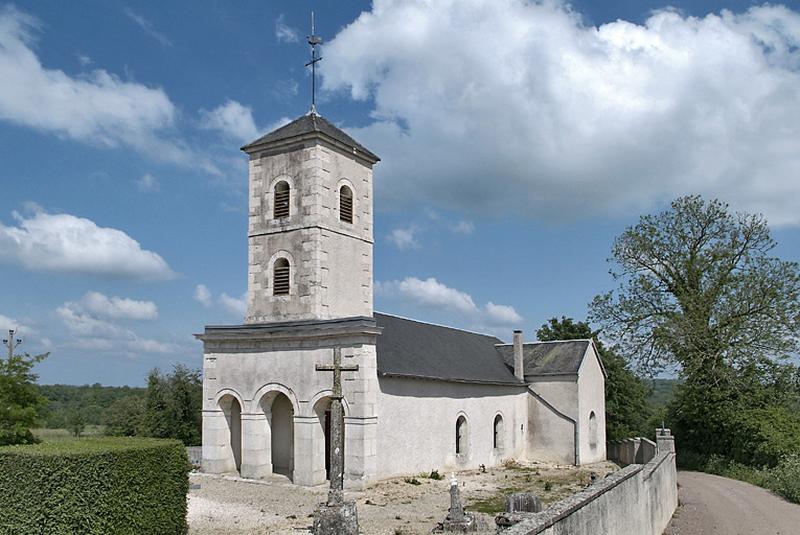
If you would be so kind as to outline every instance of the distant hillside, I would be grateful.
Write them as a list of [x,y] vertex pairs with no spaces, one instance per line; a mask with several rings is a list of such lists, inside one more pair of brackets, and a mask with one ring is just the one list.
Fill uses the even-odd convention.
[[40,394],[48,400],[45,411],[42,427],[51,428],[65,428],[68,415],[75,411],[83,415],[87,425],[103,425],[105,410],[116,400],[130,396],[144,396],[146,389],[141,387],[121,387],[103,386],[97,383],[92,385],[39,385]]
[[674,397],[674,393],[675,387],[681,382],[677,379],[653,379],[646,382],[651,386],[652,391],[648,400],[654,407],[665,407]]

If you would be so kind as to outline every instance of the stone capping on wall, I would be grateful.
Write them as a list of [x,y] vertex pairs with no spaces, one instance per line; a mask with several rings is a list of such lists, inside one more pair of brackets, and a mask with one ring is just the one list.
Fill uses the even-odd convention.
[[655,457],[657,450],[656,443],[646,438],[637,437],[607,442],[607,458],[623,467],[632,464],[646,464]]
[[579,492],[552,505],[540,513],[522,513],[517,517],[522,521],[502,531],[503,535],[535,535],[541,533],[576,512],[602,495],[608,492],[644,470],[643,477],[647,479],[652,476],[653,472],[665,461],[674,457],[674,453],[668,451],[660,453],[646,465],[632,464],[609,475],[605,478]]
[[[625,488],[619,489],[620,496],[635,492],[635,499],[642,507],[637,511],[627,511],[626,515],[641,514],[641,518],[625,517],[621,523],[615,526],[613,533],[627,534],[640,531],[645,525],[649,530],[636,535],[661,534],[677,505],[677,493],[674,440],[669,429],[657,429],[657,445],[646,439],[630,439],[616,443],[627,450],[628,455],[649,455],[652,446],[655,453],[646,464],[631,464],[589,486],[572,496],[551,505],[541,513],[503,513],[497,517],[498,527],[513,524],[502,535],[535,535],[543,533],[556,534],[584,535],[584,531],[576,532],[576,526],[592,526],[596,522],[602,523],[615,516],[611,501],[594,501],[629,481]],[[594,510],[582,511],[585,507],[595,505]],[[601,508],[600,518],[596,518],[598,514],[597,506]],[[660,477],[652,478],[658,472]]]

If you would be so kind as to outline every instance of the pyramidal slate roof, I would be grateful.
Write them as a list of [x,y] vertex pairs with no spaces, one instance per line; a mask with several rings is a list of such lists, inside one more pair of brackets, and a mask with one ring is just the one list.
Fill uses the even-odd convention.
[[335,126],[322,116],[314,112],[310,112],[240,148],[247,152],[260,146],[313,134],[321,135],[341,144],[345,145],[355,153],[363,156],[374,163],[380,161],[379,157],[360,144],[347,134]]
[[[570,340],[566,341],[537,342],[523,344],[524,376],[577,374],[591,341],[587,340]],[[512,367],[514,361],[513,344],[503,344],[497,346],[497,350],[506,364]]]
[[379,375],[388,376],[421,378],[459,382],[507,385],[524,385],[515,376],[496,349],[497,344],[503,344],[497,337],[417,321],[376,312],[374,317],[382,332],[377,338],[377,363]]

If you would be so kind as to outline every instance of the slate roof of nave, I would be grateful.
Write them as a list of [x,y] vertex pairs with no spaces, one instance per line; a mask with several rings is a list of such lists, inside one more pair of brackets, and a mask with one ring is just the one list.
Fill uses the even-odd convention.
[[315,113],[308,113],[240,148],[245,151],[258,146],[285,140],[313,133],[319,133],[360,152],[376,162],[381,159],[340,129],[335,126],[322,116]]
[[[523,344],[524,376],[532,376],[577,374],[584,357],[591,342],[590,340],[568,340],[566,341],[536,342]],[[502,358],[507,365],[513,366],[514,357],[512,344],[504,344],[497,347],[497,351],[501,354]]]
[[494,346],[503,343],[496,337],[375,312],[374,317],[382,332],[377,338],[377,365],[379,375],[422,378],[464,382],[494,383],[508,385],[522,385],[506,365]]

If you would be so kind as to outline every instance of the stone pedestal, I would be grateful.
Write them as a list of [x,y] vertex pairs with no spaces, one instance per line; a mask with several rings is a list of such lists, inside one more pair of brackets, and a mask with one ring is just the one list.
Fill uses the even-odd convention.
[[358,523],[356,506],[354,501],[344,501],[342,504],[330,505],[326,503],[320,504],[315,511],[314,516],[313,530],[314,535],[358,535]]

